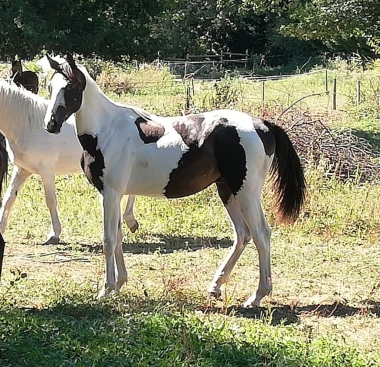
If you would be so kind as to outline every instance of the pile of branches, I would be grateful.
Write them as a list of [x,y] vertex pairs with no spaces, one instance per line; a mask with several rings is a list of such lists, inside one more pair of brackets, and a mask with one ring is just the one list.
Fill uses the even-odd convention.
[[284,127],[302,159],[304,163],[318,165],[323,164],[329,177],[336,177],[338,180],[345,181],[351,177],[359,181],[372,181],[380,178],[380,151],[370,142],[364,138],[356,135],[354,131],[345,130],[340,132],[331,129],[322,121],[326,118],[323,115],[317,116],[303,112],[290,114],[278,119],[276,123]]

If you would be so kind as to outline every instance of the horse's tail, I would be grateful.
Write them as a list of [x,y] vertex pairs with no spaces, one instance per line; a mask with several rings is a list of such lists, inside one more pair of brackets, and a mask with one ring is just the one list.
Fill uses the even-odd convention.
[[299,157],[295,149],[286,132],[280,127],[267,121],[263,121],[274,136],[276,141],[276,147],[273,162],[271,168],[271,173],[274,178],[274,185],[278,198],[278,207],[279,213],[282,219],[288,221],[295,221],[299,215],[301,209],[305,199],[306,189],[306,183],[303,168]]
[[5,185],[7,181],[8,167],[8,153],[6,149],[6,141],[4,136],[0,133],[0,197],[1,199],[2,192]]

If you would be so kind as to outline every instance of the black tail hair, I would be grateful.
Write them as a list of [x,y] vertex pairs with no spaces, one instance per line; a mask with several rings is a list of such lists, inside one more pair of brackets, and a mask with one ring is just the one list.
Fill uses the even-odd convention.
[[272,177],[275,179],[274,184],[276,192],[278,196],[278,209],[282,219],[294,221],[296,220],[304,203],[306,191],[306,182],[302,165],[299,157],[293,145],[284,129],[268,121],[264,121],[264,123],[275,137],[276,143],[274,158],[271,169]]

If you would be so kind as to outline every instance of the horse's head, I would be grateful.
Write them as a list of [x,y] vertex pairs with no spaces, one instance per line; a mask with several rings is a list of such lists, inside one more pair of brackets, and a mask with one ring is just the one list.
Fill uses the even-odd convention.
[[65,59],[67,61],[60,64],[55,60],[47,56],[51,67],[55,72],[49,84],[50,100],[46,115],[45,116],[45,126],[47,131],[51,133],[59,133],[63,124],[71,115],[79,110],[82,104],[83,92],[86,86],[86,76],[81,72],[73,59],[72,55],[68,53]]
[[17,71],[20,75],[21,74],[23,70],[22,69],[22,65],[21,60],[14,60],[13,59],[12,64],[11,70],[13,74],[17,73]]

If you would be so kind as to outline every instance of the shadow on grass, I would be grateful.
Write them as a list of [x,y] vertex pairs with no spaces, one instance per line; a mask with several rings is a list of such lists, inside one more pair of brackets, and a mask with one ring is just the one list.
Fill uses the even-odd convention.
[[[219,321],[217,327],[188,313],[187,317],[181,310],[172,312],[164,310],[165,300],[156,301],[133,298],[132,310],[123,310],[118,304],[108,300],[104,302],[88,301],[82,304],[72,304],[70,299],[46,309],[11,309],[0,316],[0,328],[5,331],[0,339],[0,365],[37,366],[45,365],[48,360],[50,366],[79,365],[84,366],[91,365],[102,366],[111,365],[134,366],[191,366],[196,365],[215,366],[224,366],[228,360],[230,366],[265,365],[279,354],[275,344],[269,338],[269,345],[264,338],[260,338],[260,348],[255,344],[230,337],[230,333],[222,333]],[[282,346],[284,353],[294,353],[292,347]]]
[[302,317],[307,317],[316,316],[322,318],[337,317],[341,318],[359,315],[363,316],[371,314],[372,315],[380,318],[380,302],[368,301],[360,307],[355,307],[346,305],[336,302],[330,304],[308,305],[302,306],[278,305],[268,308],[257,307],[250,309],[235,305],[227,308],[209,307],[198,309],[205,313],[219,313],[227,315],[233,315],[238,317],[267,320],[272,326],[281,325],[279,324],[288,325],[298,323]]
[[[225,322],[221,324],[219,319],[197,317],[180,307],[173,311],[167,309],[165,300],[156,301],[142,298],[117,298],[101,302],[85,299],[79,300],[72,297],[45,309],[25,309],[9,308],[0,315],[0,327],[2,331],[0,339],[0,365],[35,366],[47,365],[52,366],[87,365],[106,366],[112,365],[133,366],[218,366],[246,366],[282,364],[284,360],[302,361],[303,363],[290,365],[325,366],[324,361],[318,357],[319,363],[314,362],[316,356],[320,356],[326,345],[316,344],[314,350],[298,339],[283,339],[281,331],[273,333],[267,327],[269,323],[245,323],[246,332],[236,334]],[[239,307],[231,307],[227,312],[243,317],[272,319],[271,325],[287,323],[276,321],[291,316],[293,321],[297,323],[300,312],[315,312],[316,306],[297,307],[292,311],[289,306],[275,306],[271,311],[260,309],[245,310]],[[358,313],[359,309],[338,305],[318,305],[319,312],[340,313],[342,317]],[[337,357],[354,358],[354,354],[349,355],[339,347],[333,347],[329,345],[329,356],[335,353]],[[341,359],[337,358],[338,363],[330,366],[340,366]],[[373,306],[379,311],[379,303]],[[215,308],[211,312],[218,313]]]
[[[233,242],[230,238],[202,237],[197,238],[180,236],[174,236],[159,234],[154,234],[155,242],[145,243],[142,242],[124,243],[122,245],[124,253],[139,254],[145,254],[152,253],[159,251],[162,253],[171,253],[178,250],[197,251],[206,248],[230,248]],[[59,245],[59,250],[68,251],[72,250],[95,253],[102,253],[102,244],[89,244],[87,243],[73,244],[62,242]]]

